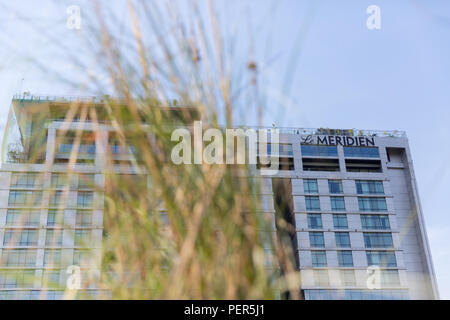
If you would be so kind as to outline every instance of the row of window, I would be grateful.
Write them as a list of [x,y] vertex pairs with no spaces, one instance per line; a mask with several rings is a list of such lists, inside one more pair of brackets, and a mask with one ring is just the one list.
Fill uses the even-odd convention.
[[[389,218],[388,215],[368,215],[362,214],[361,216],[360,214],[362,229],[371,229],[389,230],[390,228]],[[307,214],[308,228],[313,229],[323,229],[322,220],[322,215],[314,213],[314,214]],[[346,214],[333,214],[333,222],[334,228],[339,229],[348,229],[348,223]]]
[[[31,188],[42,187],[43,181],[43,176],[41,173],[31,172],[13,172],[11,179],[11,187],[18,188]],[[64,173],[53,173],[51,176],[51,187],[56,188],[63,188],[69,185],[68,175]],[[87,188],[93,188],[95,185],[95,174],[86,174],[82,173],[78,175],[78,188],[82,189]]]
[[[384,194],[384,189],[382,181],[363,180],[355,180],[357,194]],[[304,187],[304,192],[307,193],[318,194],[318,186],[317,179],[303,179]],[[342,180],[328,180],[329,194],[343,194]]]
[[[25,227],[39,226],[40,222],[41,210],[37,209],[8,209],[6,217],[6,226],[27,226]],[[47,216],[47,227],[60,226],[64,225],[64,210],[50,209],[49,208]],[[93,212],[89,210],[77,210],[76,217],[75,226],[80,227],[85,227],[92,226],[93,222]]]
[[409,295],[407,290],[369,290],[371,289],[363,290],[331,290],[322,289],[318,290],[304,290],[306,300],[370,300],[405,300],[409,299]]
[[[6,290],[4,291],[0,291],[0,300],[62,300],[65,292],[61,290],[50,290],[46,291],[42,290]],[[97,290],[81,291],[80,289],[78,292],[80,297],[83,299],[111,299],[111,295],[106,292],[100,292]]]
[[[9,206],[24,206],[31,207],[40,206],[42,201],[42,191],[15,190],[10,190],[9,194],[8,203]],[[93,205],[94,193],[89,191],[78,191],[77,194],[77,207],[92,207]],[[49,202],[49,206],[61,206],[66,202],[67,194],[65,191],[53,191],[50,195]]]
[[[38,246],[39,230],[33,229],[27,229],[25,230],[5,230],[4,235],[3,242],[3,246]],[[63,230],[59,229],[47,229],[45,241],[45,245],[52,246],[61,246],[63,242]],[[74,231],[74,246],[83,246],[91,244],[92,229],[78,229]]]
[[[394,251],[366,251],[367,265],[369,266],[392,267],[397,267],[396,257]],[[348,250],[343,250],[341,251],[337,251],[338,263],[338,267],[354,267],[352,251]],[[326,251],[311,251],[312,267],[327,267]]]
[[[10,267],[36,267],[37,250],[27,249],[3,249],[2,256],[2,265]],[[58,267],[62,265],[61,254],[61,249],[46,249],[44,252],[44,266],[54,267]],[[91,254],[89,250],[83,249],[75,249],[73,253],[73,264],[80,265],[87,264],[91,258]]]
[[[323,157],[321,156],[330,157],[338,157],[337,146],[308,145],[301,145],[302,156],[314,156]],[[374,158],[380,158],[378,147],[354,147],[344,146],[343,148],[345,157],[351,157]]]
[[[385,197],[358,197],[358,202],[359,210],[361,211],[380,212],[387,211],[387,205]],[[305,205],[307,211],[321,211],[320,200],[319,196],[305,196]],[[346,211],[344,197],[337,197],[333,196],[330,197],[331,207],[332,211]]]
[[[391,233],[371,232],[365,232],[363,233],[365,248],[389,248],[393,247],[392,235]],[[320,231],[309,232],[310,247],[323,248],[325,247],[324,237],[324,233]],[[336,247],[341,248],[350,248],[351,246],[350,237],[349,232],[335,232]]]
[[[400,281],[399,277],[398,270],[381,270],[380,273],[380,284],[385,287],[394,286],[400,286]],[[329,286],[329,279],[328,270],[314,270],[314,281],[316,286],[325,287]],[[344,286],[355,286],[356,284],[354,270],[341,270],[341,281]]]

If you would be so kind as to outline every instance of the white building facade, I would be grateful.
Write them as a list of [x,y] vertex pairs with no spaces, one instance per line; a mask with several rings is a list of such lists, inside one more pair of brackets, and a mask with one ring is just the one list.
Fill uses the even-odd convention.
[[[293,246],[296,254],[297,267],[301,275],[301,290],[305,299],[438,299],[438,292],[407,138],[403,132],[371,132],[356,130],[280,129],[280,170],[274,176],[263,176],[255,169],[255,178],[261,180],[262,206],[265,212],[277,215],[276,202],[277,186],[281,180],[288,188],[281,197],[290,204],[290,221],[295,227]],[[29,110],[31,105],[44,102],[50,106],[43,125],[46,133],[41,139],[43,150],[33,163],[20,160],[22,153],[38,144],[16,146],[8,141],[11,131],[5,134],[0,171],[0,299],[63,299],[64,291],[55,288],[64,287],[76,270],[67,270],[67,266],[78,266],[83,277],[98,278],[103,230],[103,189],[105,182],[105,172],[109,170],[124,174],[135,174],[131,167],[116,165],[108,169],[104,159],[105,148],[111,148],[114,157],[121,163],[130,159],[132,151],[111,145],[110,138],[115,129],[107,124],[83,123],[83,130],[87,137],[80,147],[79,158],[70,175],[66,172],[73,141],[55,143],[58,130],[79,130],[79,122],[67,123],[52,110],[52,106],[67,106],[68,101],[21,97],[13,100],[9,122],[15,123],[23,142],[33,136],[36,124]],[[83,291],[94,298],[101,292],[96,287],[86,287]],[[83,265],[83,261],[91,261],[89,266]]]

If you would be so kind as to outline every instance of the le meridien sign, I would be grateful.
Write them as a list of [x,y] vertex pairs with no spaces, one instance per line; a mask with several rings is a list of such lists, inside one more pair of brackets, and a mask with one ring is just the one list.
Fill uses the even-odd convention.
[[374,137],[358,136],[356,137],[350,136],[326,135],[305,135],[301,137],[301,144],[321,145],[338,146],[336,145],[347,146],[356,146],[360,147],[367,146],[375,146]]

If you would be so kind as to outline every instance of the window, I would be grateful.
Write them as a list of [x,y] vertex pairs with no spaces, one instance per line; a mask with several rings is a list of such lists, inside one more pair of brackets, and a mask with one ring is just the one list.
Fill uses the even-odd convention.
[[335,234],[336,246],[340,248],[346,248],[351,247],[350,239],[349,234],[348,232],[336,232]]
[[309,145],[301,145],[301,148],[302,156],[326,156],[337,157],[338,155],[336,146],[329,146]]
[[40,211],[38,210],[14,209],[8,209],[7,212],[6,221],[6,225],[9,226],[38,226],[40,221]]
[[9,192],[8,205],[13,206],[27,206],[32,207],[39,206],[41,202],[42,196],[42,191],[14,191],[12,190]]
[[320,209],[320,201],[318,196],[305,196],[306,208],[306,210],[311,211],[319,211]]
[[307,219],[308,217],[308,227],[311,229],[321,229],[322,227],[322,222],[321,215],[319,214],[308,214]]
[[311,247],[324,247],[324,237],[323,232],[309,232],[310,243]]
[[384,248],[393,247],[392,235],[389,233],[363,233],[365,246],[367,248]]
[[327,265],[326,252],[324,251],[311,251],[312,262],[312,266],[315,267],[326,267]]
[[34,283],[35,271],[33,270],[5,270],[0,272],[0,288],[28,288],[33,287]]
[[345,204],[344,197],[330,197],[331,201],[331,207],[332,211],[345,211]]
[[367,251],[366,253],[368,266],[375,265],[382,267],[397,267],[395,252],[391,251]]
[[91,230],[75,230],[75,234],[74,243],[75,246],[85,246],[85,245],[90,243],[91,234]]
[[321,287],[330,285],[329,284],[328,270],[314,270],[314,281],[316,286],[321,286]]
[[43,277],[43,287],[50,288],[56,288],[60,287],[60,270],[44,270]]
[[333,214],[333,218],[334,228],[339,229],[347,229],[348,227],[347,217],[346,214]]
[[360,157],[367,158],[365,157],[372,158],[379,158],[379,152],[378,147],[345,147],[344,145],[344,153],[345,157]]
[[[281,156],[293,156],[293,151],[292,144],[278,144],[278,155]],[[276,144],[268,143],[267,144],[267,150],[263,150],[266,148],[265,147],[264,145],[261,151],[260,149],[259,151],[260,143],[257,144],[257,149],[258,155],[271,155],[272,153],[273,146],[274,144],[276,148]]]
[[4,249],[2,255],[2,261],[8,266],[17,266],[32,267],[36,265],[36,250],[18,249]]
[[330,194],[341,194],[343,193],[343,189],[342,182],[341,180],[328,180],[328,182],[329,190]]
[[82,210],[77,210],[76,217],[76,226],[79,227],[84,227],[91,226],[92,224],[92,211]]
[[27,230],[6,230],[4,236],[4,245],[11,246],[37,246],[38,242],[38,231],[36,230],[29,230],[25,229]]
[[387,286],[398,286],[400,285],[400,281],[399,277],[398,270],[382,270],[381,273],[381,281],[382,285]]
[[389,219],[388,215],[361,215],[361,221],[363,230],[364,229],[377,229],[386,230],[390,229],[390,226]]
[[354,286],[356,285],[355,274],[353,270],[342,270],[340,271],[342,284],[344,286]]
[[37,173],[29,173],[13,172],[11,178],[11,187],[20,188],[28,188],[39,187],[42,183],[41,176]]
[[83,250],[75,249],[74,251],[73,260],[73,264],[76,265],[85,265],[89,263],[90,257],[90,252],[87,250]]
[[[63,205],[64,195],[64,191],[54,191],[50,193],[49,205],[52,206],[59,206]],[[67,199],[67,196],[66,197]]]
[[67,174],[61,173],[53,173],[51,177],[51,187],[56,188],[63,188],[67,186],[68,186],[68,178]]
[[94,188],[95,186],[95,175],[93,174],[80,174],[78,178],[78,187],[79,189],[83,189]]
[[44,266],[50,266],[57,267],[61,265],[61,250],[58,249],[54,250],[50,249],[46,249],[44,253]]
[[387,207],[386,200],[385,198],[381,198],[363,197],[359,197],[358,200],[359,207],[360,211],[371,211],[376,212],[383,211],[387,211]]
[[62,234],[63,236],[62,230],[48,230],[47,228],[46,236],[46,240],[45,244],[49,246],[61,246],[62,244]]
[[83,207],[91,207],[93,203],[93,192],[78,192],[77,203],[78,206]]
[[339,266],[342,267],[351,267],[353,266],[353,262],[352,251],[337,251],[338,261]]
[[357,194],[384,194],[384,190],[383,183],[382,181],[359,180],[357,180],[356,182],[355,180],[356,186]]
[[318,193],[318,187],[317,180],[315,179],[305,179],[303,180],[304,186],[304,192],[307,193]]
[[64,216],[64,212],[63,210],[59,210],[52,209],[48,210],[47,222],[47,226],[49,227],[56,226],[62,226],[63,224]]

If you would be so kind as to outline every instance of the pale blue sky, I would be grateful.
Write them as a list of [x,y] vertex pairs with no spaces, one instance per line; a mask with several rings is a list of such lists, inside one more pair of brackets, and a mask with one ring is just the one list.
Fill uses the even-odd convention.
[[[241,36],[246,33],[248,12],[255,35],[256,56],[260,60],[274,58],[264,72],[265,82],[264,89],[271,103],[265,113],[264,123],[269,126],[273,123],[279,126],[378,129],[397,129],[407,131],[410,143],[441,298],[450,299],[450,174],[448,162],[450,158],[450,58],[450,1],[442,0],[340,0],[281,0],[274,8],[273,1],[254,0],[250,1],[234,1],[234,6],[223,9],[228,26],[237,26]],[[20,14],[15,16],[7,10],[0,10],[0,42],[9,44],[0,48],[0,137],[3,131],[11,96],[18,91],[51,94],[72,94],[71,90],[51,79],[24,59],[24,54],[50,64],[70,69],[64,62],[53,60],[44,34],[36,35],[25,26],[31,21],[41,26],[50,34],[69,38],[73,36],[65,27],[65,5],[80,3],[83,11],[83,1],[66,1],[57,6],[50,0],[24,0],[14,1],[0,0],[0,4],[13,8]],[[373,3],[381,8],[381,30],[367,30],[366,25],[366,8]],[[287,94],[291,97],[291,103],[276,103]],[[123,6],[124,0],[110,0],[111,5]],[[22,54],[12,51],[11,47],[21,49]]]

